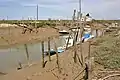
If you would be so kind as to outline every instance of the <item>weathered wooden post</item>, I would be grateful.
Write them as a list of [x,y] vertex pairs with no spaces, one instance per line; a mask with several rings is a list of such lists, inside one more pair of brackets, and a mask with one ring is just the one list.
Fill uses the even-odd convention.
[[48,49],[49,61],[51,61],[50,49],[50,37],[48,37]]
[[54,42],[54,46],[56,54],[57,61],[56,62],[58,67],[59,73],[61,73],[59,61],[59,58],[57,49],[56,42]]
[[91,80],[91,62],[90,55],[91,57],[90,52],[90,47],[91,43],[92,42],[88,41],[88,59],[85,63],[85,73],[84,80]]
[[26,53],[28,65],[29,65],[29,55],[28,51],[27,44],[24,44]]
[[42,66],[44,69],[45,64],[44,66],[44,41],[41,42],[42,52]]
[[92,74],[91,76],[92,72],[92,70],[93,68],[92,69],[94,62],[94,58],[92,57],[91,59],[91,53],[90,55],[91,51],[90,53],[91,49],[90,51],[91,47],[90,49],[91,45],[91,41],[88,41],[89,45],[88,43],[89,47],[88,54],[88,80],[91,80],[92,78]]
[[[82,14],[80,14],[80,49],[81,57],[80,55],[81,59],[82,64],[83,63],[83,59],[82,48],[82,38],[84,30],[83,26],[81,22]],[[85,19],[86,21],[86,18]],[[84,22],[85,22],[85,21],[84,20]]]
[[104,27],[102,31],[102,36],[104,36]]
[[98,29],[96,29],[96,39],[98,36]]
[[90,33],[92,36],[93,32],[93,28],[91,26],[91,31]]
[[89,45],[88,43],[88,59],[90,59],[90,55],[91,57],[90,53],[91,41],[88,41]]
[[[77,31],[74,32],[74,33],[73,46],[75,45],[74,49],[75,48],[74,56],[73,56],[75,64],[77,62],[76,53],[77,55],[76,43],[76,35]],[[76,16],[75,18],[76,10],[74,10],[73,15],[72,25],[73,27],[75,22],[77,22],[75,20]]]
[[68,48],[69,41],[71,33],[70,31],[69,35],[66,45],[66,51]]
[[20,66],[16,69],[18,70],[22,69],[22,64],[19,60],[18,65]]

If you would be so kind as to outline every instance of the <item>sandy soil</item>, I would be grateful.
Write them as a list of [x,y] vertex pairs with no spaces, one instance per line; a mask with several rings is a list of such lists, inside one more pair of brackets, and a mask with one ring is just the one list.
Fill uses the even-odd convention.
[[4,48],[9,47],[13,45],[15,46],[17,44],[22,44],[31,42],[35,42],[45,40],[47,40],[48,37],[53,37],[54,35],[54,37],[59,35],[57,31],[55,29],[51,28],[39,28],[38,30],[39,32],[37,34],[34,32],[31,33],[27,32],[24,34],[22,34],[22,28],[8,27],[0,27],[0,48]]

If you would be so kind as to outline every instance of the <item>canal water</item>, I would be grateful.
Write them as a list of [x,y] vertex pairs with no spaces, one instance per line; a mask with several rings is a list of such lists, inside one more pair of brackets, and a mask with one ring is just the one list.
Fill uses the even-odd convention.
[[[0,49],[0,72],[8,72],[10,68],[11,69],[14,68],[16,69],[18,66],[18,62],[22,62],[20,63],[25,64],[27,63],[26,55],[25,46],[23,45],[19,45],[19,46],[6,49]],[[30,58],[30,63],[38,61],[42,60],[40,59],[41,57],[41,52],[42,54],[41,49],[41,43],[36,43],[32,44],[27,44],[29,54]],[[64,36],[60,36],[59,39],[56,39],[57,47],[63,46],[65,43],[65,41]],[[48,47],[48,42],[46,42],[44,43],[45,51],[47,51]],[[51,49],[54,49],[54,41],[51,40]]]
[[[15,68],[15,70],[18,66],[18,62],[22,62],[20,63],[25,64],[27,63],[26,54],[25,48],[24,45],[19,45],[19,46],[6,49],[0,49],[0,72],[6,72],[6,73],[11,69]],[[30,57],[30,63],[40,61],[41,59],[40,60],[41,56],[41,52],[42,54],[41,49],[41,43],[35,43],[33,44],[27,44],[28,50]],[[65,45],[65,36],[61,36],[56,40],[57,46],[58,47]],[[51,43],[51,48],[54,49],[54,40],[52,40]],[[44,45],[45,47],[45,51],[49,48],[47,47],[48,45],[46,41]],[[92,31],[94,32],[91,34],[96,35],[96,31]],[[99,32],[98,30],[99,34],[98,33],[99,37],[101,34],[100,30]]]

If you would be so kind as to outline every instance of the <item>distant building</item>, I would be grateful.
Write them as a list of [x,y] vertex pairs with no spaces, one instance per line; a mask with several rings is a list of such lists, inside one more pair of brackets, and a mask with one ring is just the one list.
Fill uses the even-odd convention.
[[86,16],[82,16],[81,21],[85,21],[86,18],[86,21],[92,21],[93,20],[91,16],[90,17],[89,12]]

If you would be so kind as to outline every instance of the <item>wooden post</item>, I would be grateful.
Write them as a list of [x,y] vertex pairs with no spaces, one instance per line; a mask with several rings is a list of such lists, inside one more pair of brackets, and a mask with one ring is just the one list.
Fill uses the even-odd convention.
[[102,36],[104,36],[104,29],[102,29]]
[[90,59],[90,55],[91,57],[90,53],[91,41],[88,41],[89,45],[88,43],[89,47],[88,45],[89,49],[88,47],[89,50],[88,51],[88,59]]
[[74,57],[72,58],[74,58],[74,62],[77,63],[77,45],[75,44],[74,50],[75,49],[74,53]]
[[[81,59],[82,64],[83,63],[83,59],[82,48],[82,42],[83,30],[84,29],[82,24],[81,23],[81,17],[80,20],[80,49],[81,57],[80,55]],[[82,18],[82,15],[81,16]],[[85,19],[86,21],[86,18]],[[85,21],[84,20],[84,22],[85,22]]]
[[88,80],[91,80],[92,76],[91,73],[92,75],[92,63],[90,51],[91,43],[91,41],[89,41],[89,45],[88,43],[89,47],[88,54]]
[[27,44],[24,44],[26,53],[28,64],[29,66],[29,55],[28,51]]
[[22,64],[19,60],[18,65],[20,66],[16,69],[18,70],[22,69]]
[[86,80],[90,80],[89,77],[89,70],[88,65],[89,64],[85,63],[85,74],[83,79]]
[[50,49],[50,37],[48,37],[48,49],[49,61],[51,61]]
[[42,66],[44,69],[44,41],[41,42],[42,50]]
[[54,42],[55,49],[57,61],[56,62],[58,67],[59,73],[61,73],[59,61],[58,51],[57,50],[56,42]]
[[93,28],[91,28],[91,31],[90,33],[92,36],[93,32]]
[[98,29],[96,29],[96,39],[98,36]]
[[68,42],[67,40],[66,47],[66,51],[68,47],[68,46],[71,33],[69,33]]

